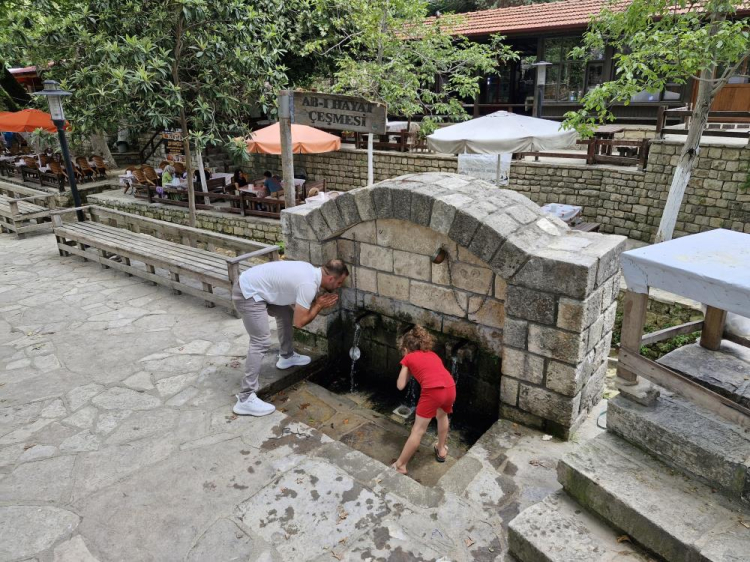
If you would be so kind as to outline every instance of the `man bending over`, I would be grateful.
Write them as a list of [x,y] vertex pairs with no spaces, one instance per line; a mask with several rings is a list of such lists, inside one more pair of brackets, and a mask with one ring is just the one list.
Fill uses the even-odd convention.
[[[251,268],[242,273],[232,292],[232,300],[250,337],[249,347],[241,390],[233,410],[238,415],[265,416],[276,410],[274,406],[258,398],[256,394],[259,387],[259,377],[262,361],[271,344],[268,316],[276,317],[280,346],[280,355],[275,367],[282,369],[310,364],[310,357],[295,353],[293,349],[293,327],[301,328],[311,322],[322,309],[334,306],[339,296],[331,293],[343,285],[349,273],[347,267],[341,260],[334,259],[319,268],[303,261],[277,261],[265,263]],[[328,292],[317,297],[320,288]]]

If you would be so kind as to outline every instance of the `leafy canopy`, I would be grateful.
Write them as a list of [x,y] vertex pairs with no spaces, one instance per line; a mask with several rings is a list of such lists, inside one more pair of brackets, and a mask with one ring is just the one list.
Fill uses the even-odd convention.
[[427,123],[445,119],[467,119],[461,100],[472,100],[479,90],[478,76],[494,73],[499,63],[517,56],[496,37],[490,44],[473,43],[462,37],[450,36],[449,31],[458,16],[443,17],[435,23],[425,23],[429,4],[423,0],[333,0],[333,4],[341,6],[342,18],[331,21],[337,32],[332,37],[319,42],[315,48],[322,52],[332,53],[336,61],[332,80],[318,82],[319,87],[334,93],[356,95],[387,104],[389,113],[407,118],[422,115]]
[[608,45],[614,47],[615,80],[604,83],[589,91],[582,100],[583,109],[566,114],[565,127],[575,128],[585,136],[589,136],[595,124],[615,119],[609,109],[614,102],[628,104],[633,96],[643,91],[656,92],[663,91],[668,83],[683,84],[709,70],[713,96],[742,65],[750,53],[749,20],[733,17],[744,0],[633,0],[625,10],[617,10],[622,1],[611,0],[609,6],[593,19],[588,31],[584,36],[584,45],[573,52],[574,57],[585,58],[587,53],[601,51]]

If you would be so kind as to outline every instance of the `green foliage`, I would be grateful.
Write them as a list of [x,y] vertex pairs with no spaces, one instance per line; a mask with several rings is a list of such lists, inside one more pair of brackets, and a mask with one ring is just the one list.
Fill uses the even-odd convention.
[[71,121],[79,132],[112,131],[124,124],[135,130],[179,127],[181,110],[185,113],[192,142],[199,146],[216,143],[224,132],[243,132],[250,107],[269,113],[274,109],[276,90],[289,85],[283,58],[291,51],[299,50],[311,25],[309,0],[161,0],[157,1],[125,0],[114,2],[107,0],[25,0],[7,19],[0,35],[0,52],[6,59],[44,69],[43,77],[56,79],[75,93],[65,105]]
[[517,57],[498,37],[489,44],[473,43],[462,37],[451,36],[447,32],[456,21],[456,16],[443,17],[431,25],[423,23],[427,13],[427,3],[423,0],[332,0],[345,7],[346,18],[332,21],[336,29],[334,44],[330,38],[318,44],[316,48],[322,52],[334,53],[335,67],[332,80],[319,81],[318,88],[335,93],[355,95],[387,103],[389,114],[402,116],[408,119],[418,115],[426,116],[428,125],[444,119],[458,120],[467,118],[461,100],[471,100],[479,90],[478,76],[495,72],[499,62]]
[[30,134],[30,140],[33,146],[39,151],[44,151],[49,148],[55,151],[59,150],[59,143],[57,135],[46,130],[39,128]]
[[[680,347],[694,343],[700,336],[700,331],[689,334],[679,335],[669,339],[646,346],[641,346],[640,351],[643,356],[652,360],[656,360]],[[650,332],[650,327],[646,325],[646,332]]]
[[614,103],[629,104],[632,97],[642,91],[661,92],[668,83],[685,84],[703,71],[716,72],[716,77],[712,80],[713,96],[748,56],[750,49],[749,20],[733,17],[743,0],[706,0],[700,3],[689,0],[633,0],[625,11],[617,11],[615,2],[606,7],[592,22],[588,32],[584,35],[584,45],[573,52],[574,57],[585,58],[588,53],[603,50],[607,45],[615,48],[614,63],[616,71],[614,80],[606,82],[589,91],[583,99],[583,109],[566,114],[565,127],[577,129],[584,137],[590,136],[595,124],[614,120],[610,107]]

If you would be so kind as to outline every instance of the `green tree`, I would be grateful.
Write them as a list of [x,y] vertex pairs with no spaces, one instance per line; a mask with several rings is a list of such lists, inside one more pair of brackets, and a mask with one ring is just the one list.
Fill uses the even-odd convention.
[[333,52],[336,59],[333,79],[321,84],[321,88],[336,93],[356,95],[387,104],[389,113],[410,119],[419,115],[424,116],[423,125],[429,128],[437,121],[448,119],[455,120],[468,118],[461,100],[473,99],[479,90],[479,76],[495,72],[498,64],[518,56],[497,38],[488,44],[472,43],[465,38],[450,35],[449,31],[459,16],[445,17],[431,24],[425,24],[428,4],[425,0],[341,0],[346,6],[342,20],[332,22],[337,27],[336,42],[322,41],[315,47],[322,52]]
[[717,93],[746,62],[750,53],[749,20],[736,17],[737,9],[743,5],[743,0],[634,0],[623,10],[618,10],[616,1],[602,11],[593,21],[584,38],[584,44],[575,54],[582,56],[610,45],[616,49],[614,60],[616,74],[613,81],[604,83],[585,94],[582,110],[566,114],[565,126],[575,128],[585,136],[590,135],[594,124],[614,120],[610,108],[613,103],[628,104],[633,96],[641,92],[659,92],[664,90],[668,83],[691,84],[693,79],[698,81],[697,95],[685,142],[682,148],[656,238],[657,242],[671,239],[679,209],[698,154],[701,136],[707,122],[709,110]]
[[25,0],[7,20],[7,27],[0,35],[0,53],[7,59],[36,64],[46,78],[55,78],[74,93],[67,106],[71,122],[78,132],[113,131],[124,123],[151,130],[175,127],[182,128],[187,163],[191,226],[195,224],[195,201],[190,153],[191,145],[200,151],[206,144],[217,143],[228,133],[245,131],[251,107],[270,113],[275,106],[275,92],[288,84],[284,59],[290,51],[300,50],[306,33],[319,31],[310,15],[312,0],[165,0],[146,2],[139,0],[58,0]]

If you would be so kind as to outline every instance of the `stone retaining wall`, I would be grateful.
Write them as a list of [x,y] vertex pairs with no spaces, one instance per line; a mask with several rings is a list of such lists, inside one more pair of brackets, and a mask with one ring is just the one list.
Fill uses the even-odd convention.
[[[265,243],[276,244],[282,241],[280,221],[258,217],[242,217],[238,215],[198,210],[196,226],[210,231],[242,237]],[[157,204],[149,204],[144,201],[132,199],[123,200],[105,196],[90,195],[87,201],[91,204],[99,205],[150,218],[161,220],[183,225],[188,225],[189,221],[187,209],[173,206]]]
[[[451,174],[427,173],[404,176],[345,193],[321,206],[302,205],[282,212],[282,226],[288,257],[320,265],[337,256],[345,260],[353,270],[350,286],[342,292],[339,308],[298,331],[296,336],[323,349],[342,338],[342,324],[368,310],[408,324],[419,323],[443,335],[468,340],[490,355],[502,359],[501,370],[477,376],[480,391],[492,395],[486,399],[500,404],[498,415],[569,437],[601,398],[619,290],[619,255],[625,245],[622,237],[572,231],[558,219],[544,216],[537,205],[515,191],[495,189],[481,180]],[[431,257],[441,246],[449,256],[441,265],[431,263]],[[388,365],[389,344],[384,346],[386,356],[369,359]],[[492,369],[492,361],[486,361],[485,368]]]
[[[652,241],[658,226],[680,148],[678,143],[661,140],[652,142],[648,167],[645,172],[631,168],[607,166],[590,166],[574,163],[513,161],[509,188],[522,193],[538,204],[553,202],[582,206],[585,221],[601,223],[601,232],[620,234],[637,240]],[[716,228],[724,228],[750,233],[750,191],[744,186],[748,176],[749,148],[732,146],[704,146],[694,176],[689,184],[675,230],[675,237]],[[346,150],[333,153],[314,155],[295,155],[295,170],[304,172],[312,179],[326,179],[329,189],[347,191],[365,185],[367,172],[366,151]],[[405,154],[375,151],[375,180],[379,181],[405,174],[424,172],[457,172],[457,157],[415,153]],[[253,177],[261,177],[264,170],[280,171],[280,164],[278,156],[253,155],[248,170]]]

